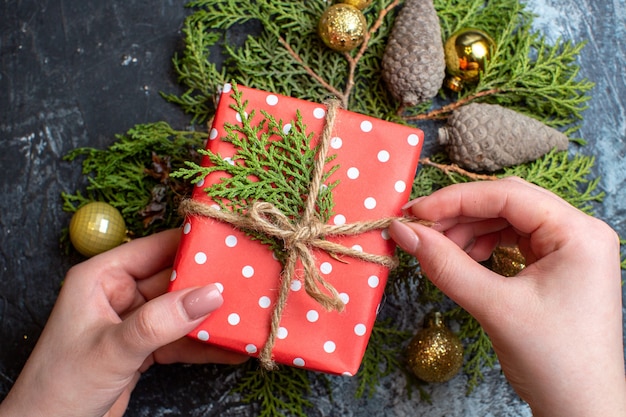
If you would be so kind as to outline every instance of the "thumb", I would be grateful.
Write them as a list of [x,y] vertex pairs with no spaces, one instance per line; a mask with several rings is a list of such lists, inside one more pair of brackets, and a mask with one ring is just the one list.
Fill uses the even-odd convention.
[[416,257],[424,274],[444,293],[475,317],[480,316],[485,307],[489,305],[489,300],[493,298],[496,287],[502,277],[490,271],[478,263],[452,241],[441,233],[429,227],[416,223],[402,223],[394,220],[389,229],[389,233],[394,240],[402,249]]
[[147,357],[159,348],[175,341],[183,337],[193,330],[207,315],[221,306],[224,301],[218,287],[212,284],[207,286],[168,293],[153,299],[136,310],[119,325],[115,327],[114,338],[121,350],[123,357],[129,358],[138,368]]

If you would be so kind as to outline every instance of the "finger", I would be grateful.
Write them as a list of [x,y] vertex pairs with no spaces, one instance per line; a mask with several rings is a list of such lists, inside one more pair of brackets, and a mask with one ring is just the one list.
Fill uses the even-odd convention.
[[109,275],[131,276],[138,280],[150,277],[173,264],[180,239],[180,230],[172,229],[162,232],[136,239],[94,257],[84,263],[90,267],[106,270]]
[[440,233],[428,227],[415,223],[404,224],[399,222],[393,222],[389,229],[390,235],[400,247],[417,258],[424,273],[433,283],[453,300],[473,315],[478,318],[493,299],[495,290],[501,281],[502,277],[488,270],[475,261],[457,245]]
[[167,293],[148,302],[136,310],[120,324],[113,327],[111,336],[113,343],[119,350],[118,355],[123,364],[131,369],[138,369],[146,358],[156,350],[177,340],[189,333],[210,313],[221,306],[223,299],[217,286],[212,284],[207,286]]
[[172,273],[172,268],[170,267],[160,271],[151,277],[138,281],[137,282],[137,290],[141,293],[145,300],[150,300],[159,296],[165,293],[170,285]]
[[452,185],[439,190],[427,197],[420,200],[410,207],[410,211],[415,217],[440,223],[444,219],[453,219],[461,216],[479,218],[504,218],[519,231],[525,234],[529,234],[547,223],[559,224],[568,221],[568,213],[580,212],[576,208],[549,194],[528,183],[512,179],[484,182],[476,182]]
[[554,199],[557,202],[566,206],[570,206],[570,204],[552,192],[546,189],[535,184],[529,182],[519,177],[515,176],[503,177],[501,181],[508,181],[517,182],[518,184],[522,184],[537,191],[538,192],[544,194],[546,197]]
[[500,218],[495,219],[490,219],[458,224],[444,231],[444,233],[448,238],[462,248],[467,248],[469,244],[475,242],[478,237],[502,231],[510,226],[507,220]]
[[242,363],[248,360],[249,356],[224,349],[186,337],[158,349],[153,355],[155,362],[162,364],[182,363],[195,364],[204,364],[208,363],[229,364],[233,365]]
[[113,309],[119,313],[123,313],[143,303],[143,296],[136,291],[137,280],[147,279],[159,274],[173,264],[180,238],[180,230],[174,229],[137,239],[96,256],[74,267],[74,274],[83,277],[89,276],[100,286]]
[[500,243],[500,233],[491,233],[489,234],[483,235],[474,239],[470,246],[464,248],[465,252],[473,259],[479,262],[486,261],[491,255],[496,246]]

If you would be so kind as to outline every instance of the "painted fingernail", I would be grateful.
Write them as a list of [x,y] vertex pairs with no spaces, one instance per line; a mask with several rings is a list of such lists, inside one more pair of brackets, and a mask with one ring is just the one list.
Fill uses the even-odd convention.
[[204,316],[215,310],[221,306],[224,301],[218,287],[212,284],[207,286],[198,288],[187,294],[182,300],[183,306],[190,320],[194,320]]
[[423,196],[412,200],[404,204],[401,208],[401,209],[403,213],[409,210],[412,206],[425,198],[425,196]]
[[393,221],[389,228],[389,232],[392,238],[402,249],[411,254],[414,254],[417,250],[419,243],[419,239],[414,230],[407,225],[398,221]]

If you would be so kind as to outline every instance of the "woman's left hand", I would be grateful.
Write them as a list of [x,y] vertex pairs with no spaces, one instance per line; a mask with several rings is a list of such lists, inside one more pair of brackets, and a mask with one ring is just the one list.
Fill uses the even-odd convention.
[[188,339],[184,336],[195,328],[204,318],[222,304],[222,297],[216,286],[212,285],[167,293],[171,269],[180,237],[180,230],[170,230],[144,238],[137,239],[74,266],[68,273],[54,309],[32,354],[11,391],[0,407],[0,416],[59,416],[68,417],[123,416],[131,394],[141,374],[154,363],[241,363],[248,357]]

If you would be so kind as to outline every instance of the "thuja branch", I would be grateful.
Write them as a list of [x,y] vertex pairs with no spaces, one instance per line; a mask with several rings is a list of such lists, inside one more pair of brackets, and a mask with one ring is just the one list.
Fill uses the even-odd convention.
[[350,95],[355,84],[354,78],[358,64],[368,48],[369,41],[374,33],[381,27],[387,14],[400,4],[400,0],[395,0],[381,10],[376,20],[365,34],[364,39],[357,53],[353,56],[349,52],[345,52],[344,56],[348,64],[348,73],[346,83],[343,92],[333,86],[306,64],[302,57],[296,52],[282,36],[277,35],[278,41],[288,52],[293,59],[314,79],[328,91],[340,100],[344,108],[348,108]]
[[345,51],[344,56],[349,66],[348,77],[342,99],[343,108],[347,108],[349,97],[353,87],[354,87],[354,76],[358,63],[363,56],[367,49],[369,44],[369,41],[374,33],[380,28],[384,21],[384,19],[390,11],[397,7],[401,0],[395,0],[380,11],[378,17],[374,23],[365,34],[364,39],[357,53],[353,56],[349,53]]
[[[445,119],[448,113],[450,113],[456,109],[477,99],[482,97],[495,95],[502,92],[502,89],[493,89],[481,91],[463,98],[437,109],[431,111],[427,113],[409,116],[405,116],[404,119],[408,121],[425,120],[434,120]],[[403,112],[403,108],[399,108],[399,113]]]
[[420,162],[422,165],[429,166],[439,169],[447,175],[449,175],[452,173],[456,173],[464,176],[470,179],[475,181],[484,180],[497,180],[498,176],[492,175],[478,174],[464,169],[455,164],[443,164],[437,163],[433,161],[428,157],[420,158]]
[[327,90],[341,100],[344,107],[346,107],[346,103],[344,101],[344,93],[337,89],[327,82],[320,76],[309,66],[308,66],[300,56],[289,44],[282,36],[278,36],[278,40],[293,58],[297,62],[301,65],[306,72],[318,82]]

